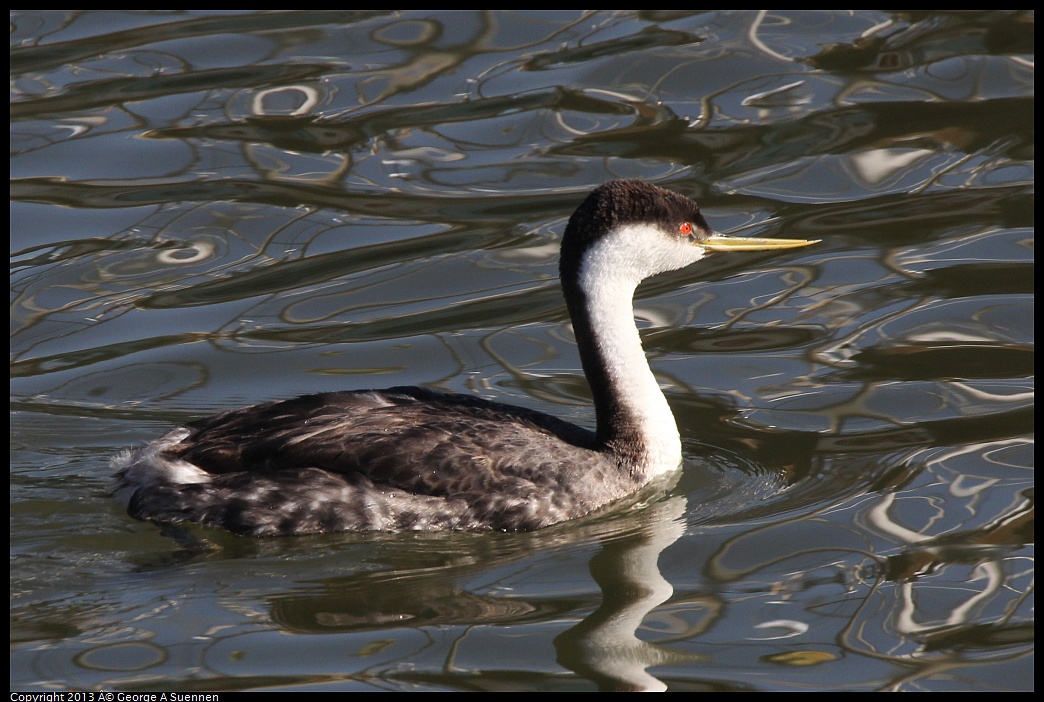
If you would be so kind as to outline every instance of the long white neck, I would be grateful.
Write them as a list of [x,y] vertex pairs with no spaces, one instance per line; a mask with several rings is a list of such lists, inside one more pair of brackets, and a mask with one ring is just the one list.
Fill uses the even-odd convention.
[[[585,372],[591,385],[597,414],[599,440],[604,448],[632,462],[635,478],[642,482],[676,469],[681,461],[681,444],[675,418],[649,365],[634,321],[633,296],[639,281],[653,273],[680,267],[676,246],[664,251],[661,263],[654,252],[650,260],[649,241],[657,241],[639,226],[631,226],[614,235],[603,238],[583,254],[576,288],[581,292],[569,303]],[[690,247],[689,263],[703,256],[699,247]]]

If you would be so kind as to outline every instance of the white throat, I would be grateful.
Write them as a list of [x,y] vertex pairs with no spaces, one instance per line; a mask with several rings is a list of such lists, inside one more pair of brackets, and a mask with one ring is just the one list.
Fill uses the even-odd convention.
[[681,239],[672,240],[647,225],[628,225],[607,236],[586,251],[581,262],[579,282],[587,297],[587,310],[611,391],[636,427],[648,450],[647,475],[649,479],[676,470],[681,462],[681,443],[675,418],[648,363],[634,319],[633,296],[639,282],[656,273],[679,268],[699,260],[704,255],[704,250]]

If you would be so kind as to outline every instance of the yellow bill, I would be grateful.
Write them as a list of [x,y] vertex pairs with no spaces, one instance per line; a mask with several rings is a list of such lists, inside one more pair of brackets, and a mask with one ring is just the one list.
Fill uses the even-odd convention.
[[746,237],[733,237],[715,234],[701,241],[694,243],[711,251],[721,252],[728,251],[755,251],[796,248],[819,243],[820,240],[782,239],[777,239]]

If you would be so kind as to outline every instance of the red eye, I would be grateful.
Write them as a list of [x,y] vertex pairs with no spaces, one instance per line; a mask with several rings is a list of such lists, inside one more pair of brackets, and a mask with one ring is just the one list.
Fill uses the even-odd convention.
[[679,232],[683,235],[688,235],[692,234],[693,230],[693,225],[689,222],[684,222],[679,225]]

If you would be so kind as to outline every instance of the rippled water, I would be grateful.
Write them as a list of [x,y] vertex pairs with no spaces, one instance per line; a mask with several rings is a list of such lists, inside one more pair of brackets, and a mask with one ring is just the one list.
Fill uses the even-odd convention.
[[[11,14],[11,689],[230,690],[248,688],[319,689],[1032,690],[1033,680],[1033,12],[930,12],[200,12],[18,11]],[[686,472],[665,496],[534,534],[349,535],[252,541],[201,528],[188,546],[124,515],[106,496],[109,457],[189,419],[247,403],[321,390],[420,384],[526,405],[591,426],[593,419],[556,279],[557,246],[566,217],[592,186],[616,177],[643,177],[698,199],[713,227],[763,236],[823,239],[820,245],[783,253],[721,255],[643,285],[635,302],[646,348],[676,412],[686,449]]]

